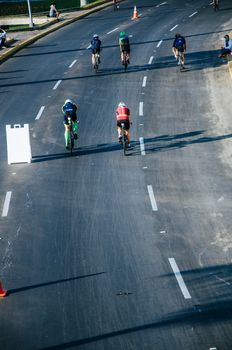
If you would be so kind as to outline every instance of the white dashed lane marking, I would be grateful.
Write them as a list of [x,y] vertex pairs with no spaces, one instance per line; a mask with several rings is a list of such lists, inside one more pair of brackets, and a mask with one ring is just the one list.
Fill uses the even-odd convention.
[[153,212],[154,211],[158,211],[158,209],[155,198],[152,185],[148,185],[147,187],[150,200]]
[[69,68],[72,68],[75,64],[77,61],[78,60],[74,60],[70,65]]
[[119,27],[115,28],[107,33],[108,34],[110,34],[119,29],[117,28]]
[[197,11],[195,12],[190,15],[189,14],[189,18],[190,18],[197,14],[199,12]]
[[175,25],[174,27],[169,30],[172,31],[178,27],[178,25]]
[[142,87],[146,87],[147,77],[148,76],[144,76],[143,80]]
[[62,81],[63,80],[58,80],[56,84],[54,85],[53,90],[56,90],[58,86],[59,86]]
[[143,102],[140,102],[139,105],[139,116],[143,116]]
[[154,58],[154,56],[151,56],[149,60],[148,64],[151,64]]
[[140,140],[140,145],[141,155],[146,155],[145,150],[144,138],[142,137],[140,137],[139,142]]
[[161,43],[162,45],[163,40],[160,40],[158,44],[157,43],[157,48],[160,47]]
[[45,108],[45,106],[41,106],[41,107],[35,119],[36,120],[40,119],[41,116]]
[[2,216],[2,217],[6,217],[8,214],[9,206],[12,192],[10,191],[9,190],[6,194],[6,195],[3,207]]
[[185,299],[191,299],[191,296],[181,275],[180,271],[174,258],[170,258],[168,259],[174,273],[177,280],[178,284]]

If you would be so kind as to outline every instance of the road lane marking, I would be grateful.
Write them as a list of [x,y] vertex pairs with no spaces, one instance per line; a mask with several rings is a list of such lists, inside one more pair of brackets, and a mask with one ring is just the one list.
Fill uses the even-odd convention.
[[119,29],[118,28],[118,27],[108,32],[107,34],[110,34]]
[[151,64],[153,60],[154,56],[151,56],[149,60],[148,64]]
[[174,258],[170,258],[168,259],[174,273],[180,288],[183,295],[185,299],[191,299],[191,296],[181,275],[180,271],[178,267]]
[[59,86],[62,81],[63,80],[58,80],[54,87],[53,86],[53,90],[56,90],[58,86]]
[[139,116],[143,116],[143,102],[140,102],[139,105]]
[[142,137],[140,137],[139,142],[140,140],[140,145],[141,155],[146,155],[145,150],[144,138]]
[[74,60],[70,65],[69,68],[72,68],[77,61],[78,60]]
[[189,14],[189,18],[190,18],[197,14],[199,12],[197,11],[195,12],[190,15]]
[[36,120],[40,119],[41,116],[45,108],[45,106],[41,106],[41,107],[35,119]]
[[172,31],[178,27],[178,25],[175,25],[174,27],[169,30]]
[[166,2],[164,2],[158,5],[155,6],[158,7],[159,7],[164,5],[168,3]]
[[3,207],[2,216],[2,217],[6,217],[8,214],[9,206],[12,192],[10,191],[9,190],[6,194],[6,195]]
[[147,80],[147,76],[144,76],[142,86],[143,87],[147,86],[146,85]]
[[147,187],[150,200],[153,212],[154,211],[158,211],[158,209],[155,198],[153,190],[152,185],[148,185]]
[[157,48],[160,47],[161,43],[162,45],[163,40],[160,40],[158,44],[157,43]]
[[90,45],[85,49],[90,49],[91,47],[91,43]]

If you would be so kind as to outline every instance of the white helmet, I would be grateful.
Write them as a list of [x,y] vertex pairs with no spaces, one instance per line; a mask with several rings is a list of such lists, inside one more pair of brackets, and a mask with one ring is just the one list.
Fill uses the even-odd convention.
[[126,104],[124,102],[120,102],[118,105],[118,107],[126,107]]
[[69,103],[73,103],[71,99],[66,99],[65,102],[65,104]]
[[99,37],[96,33],[95,35],[94,33],[93,38],[99,38]]

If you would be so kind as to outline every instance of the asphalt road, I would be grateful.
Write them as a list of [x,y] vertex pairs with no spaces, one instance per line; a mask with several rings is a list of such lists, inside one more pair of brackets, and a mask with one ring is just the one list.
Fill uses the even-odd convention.
[[[10,295],[0,300],[1,315],[0,344],[3,349],[32,349],[135,350],[207,349],[228,350],[232,349],[231,252],[232,245],[231,232],[231,143],[232,131],[229,123],[231,82],[225,62],[218,60],[217,55],[224,34],[231,30],[231,5],[229,0],[224,0],[218,13],[214,13],[207,1],[147,1],[137,1],[140,20],[131,22],[134,2],[125,0],[117,13],[108,8],[52,33],[19,52],[1,66],[0,77],[0,160],[0,200],[4,211],[6,194],[11,195],[7,215],[0,218],[1,280]],[[33,160],[31,164],[7,165],[5,124],[29,123]],[[79,104],[80,135],[74,156],[70,157],[64,148],[61,106],[66,98],[71,98]],[[131,109],[133,122],[132,131],[132,149],[126,158],[117,142],[114,113],[119,101],[125,101]],[[186,72],[181,73],[172,55],[171,48],[174,34],[178,31],[187,37]],[[101,71],[96,76],[91,66],[90,52],[86,49],[93,33],[99,33],[103,43]],[[131,37],[132,50],[129,72],[124,73],[119,60],[118,37],[122,29]]]

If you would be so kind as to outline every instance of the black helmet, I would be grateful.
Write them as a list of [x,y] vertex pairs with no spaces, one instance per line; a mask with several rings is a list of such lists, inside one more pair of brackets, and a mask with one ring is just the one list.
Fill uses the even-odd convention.
[[176,33],[175,36],[175,38],[179,38],[181,36],[180,33]]

